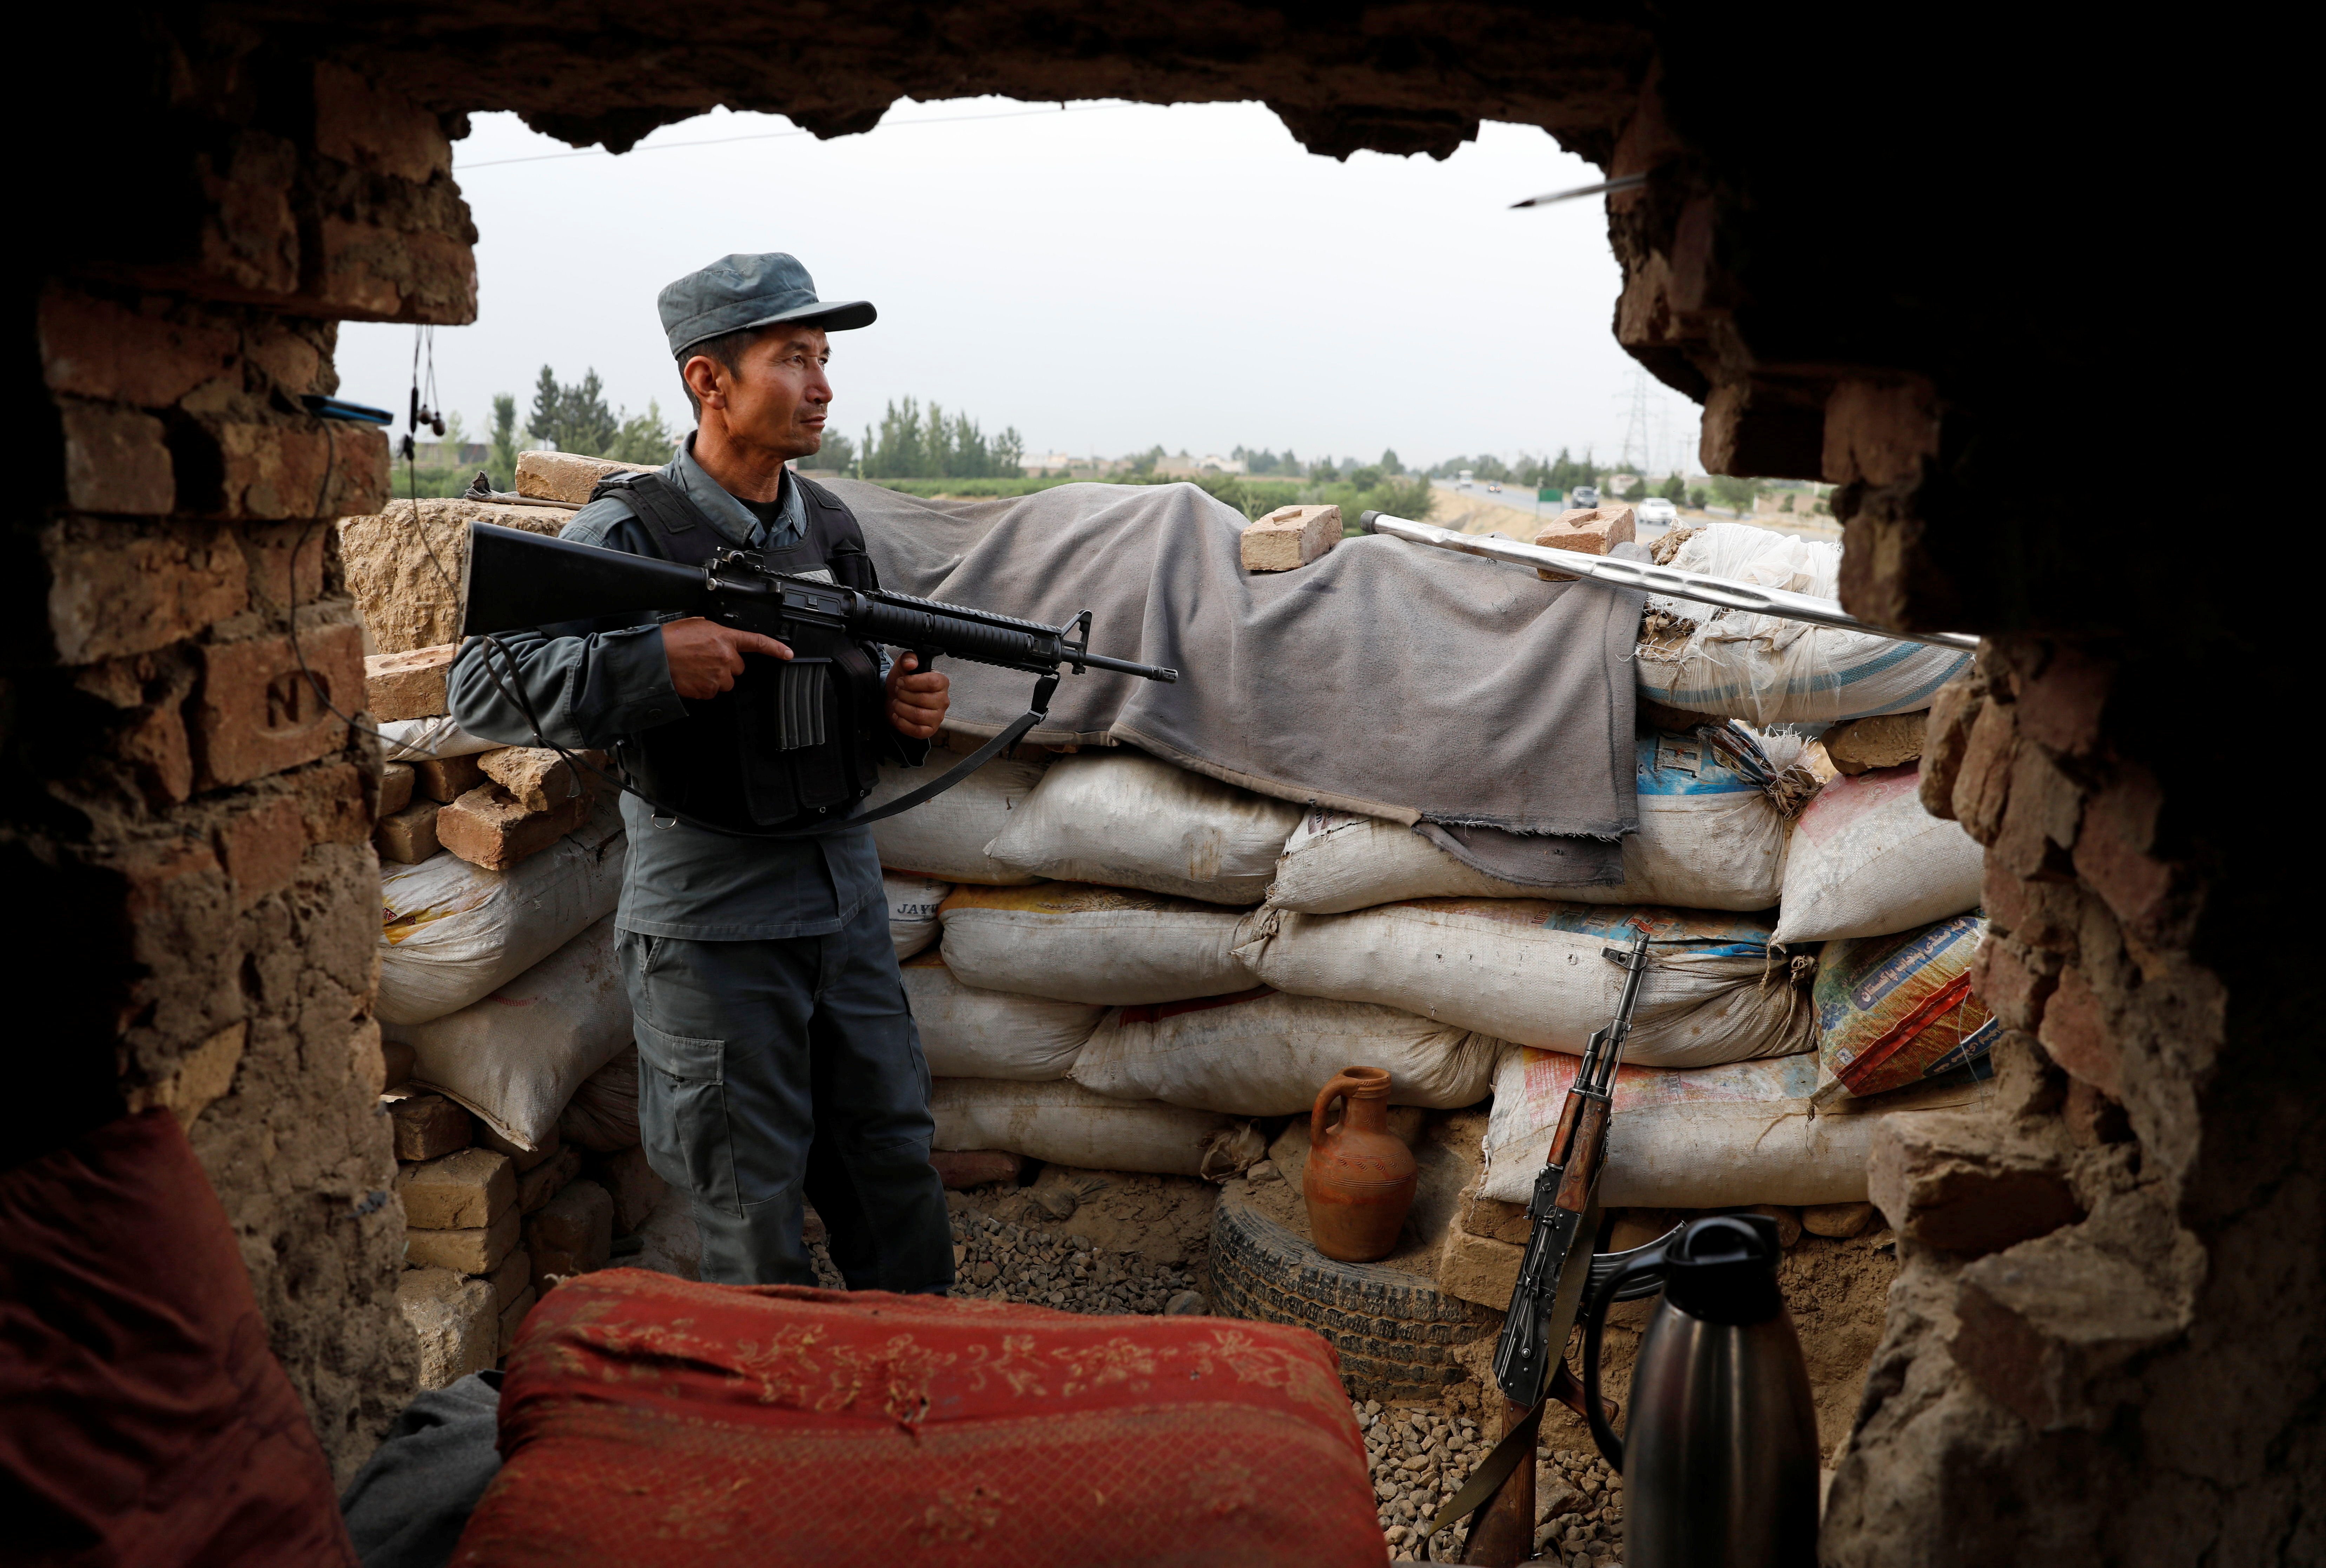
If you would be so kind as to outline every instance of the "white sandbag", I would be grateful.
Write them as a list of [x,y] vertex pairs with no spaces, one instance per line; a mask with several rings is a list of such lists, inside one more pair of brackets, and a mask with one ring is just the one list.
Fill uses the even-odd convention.
[[961,887],[942,906],[944,960],[957,979],[972,987],[1103,1006],[1172,1001],[1247,990],[1257,981],[1234,953],[1240,913],[1196,901],[1131,890],[1052,881],[1026,888]]
[[935,1076],[1046,1081],[1064,1078],[1105,1010],[1096,1006],[982,989],[964,985],[949,971],[938,952],[926,952],[901,967],[906,993],[931,1071]]
[[[1646,603],[1651,629],[1665,617],[1688,626],[1642,637],[1634,663],[1639,691],[1676,708],[1744,719],[1757,725],[1831,722],[1927,708],[1939,687],[1970,665],[1972,654],[1652,595]],[[1712,524],[1686,538],[1667,564],[1685,570],[1829,598],[1838,596],[1840,546],[1737,524]]]
[[[1431,897],[1540,898],[1554,893],[1561,901],[1593,904],[1660,904],[1689,908],[1746,911],[1766,909],[1777,903],[1785,863],[1787,823],[1768,793],[1698,738],[1650,731],[1638,739],[1635,765],[1640,830],[1623,840],[1624,880],[1620,886],[1547,889],[1505,882],[1476,870],[1404,825],[1310,806],[1287,840],[1266,900],[1270,905],[1311,914],[1341,913],[1407,899]],[[1783,764],[1769,756],[1772,773]]]
[[[1814,1110],[1810,1100],[1819,1076],[1814,1054],[1686,1071],[1624,1066],[1617,1076],[1599,1202],[1610,1207],[1711,1208],[1751,1203],[1817,1204],[1865,1200],[1865,1161],[1878,1118],[1969,1104],[1979,1093],[1977,1086],[1915,1090]],[[1487,1139],[1488,1168],[1478,1195],[1503,1202],[1527,1202],[1578,1062],[1570,1055],[1528,1049],[1511,1052],[1496,1078]]]
[[482,739],[465,731],[447,715],[381,722],[376,728],[383,747],[383,760],[388,762],[447,758],[501,749],[505,743]]
[[479,868],[444,850],[411,868],[383,868],[381,961],[376,1016],[388,1025],[421,1025],[476,1002],[562,947],[616,907],[622,882],[627,843],[619,812],[602,806],[583,828],[502,872]]
[[1038,877],[1137,888],[1230,905],[1248,905],[1261,902],[1286,839],[1301,816],[1301,808],[1189,772],[1139,752],[1109,750],[1061,757],[986,850],[993,858]]
[[1250,1116],[1306,1113],[1323,1085],[1351,1064],[1382,1068],[1391,1074],[1391,1099],[1398,1104],[1449,1109],[1475,1103],[1488,1093],[1497,1064],[1510,1047],[1502,1040],[1383,1007],[1296,996],[1261,987],[1242,995],[1117,1009],[1093,1034],[1069,1076],[1096,1092]]
[[[965,780],[916,808],[870,825],[882,867],[951,882],[1018,885],[1039,878],[989,858],[984,847],[998,835],[1042,778],[1046,764],[1002,757],[986,764]],[[937,779],[963,759],[958,754],[933,748],[924,767],[910,770],[883,764],[879,781],[861,809],[870,810]]]
[[535,1149],[556,1131],[561,1113],[582,1083],[632,1044],[632,1017],[609,914],[544,960],[469,1007],[420,1025],[388,1025],[385,1035],[414,1048],[413,1085],[441,1092],[467,1108],[519,1148]]
[[1266,1145],[1247,1125],[1223,1115],[1095,1094],[1070,1082],[1014,1082],[939,1077],[930,1100],[936,1128],[932,1147],[940,1150],[1000,1150],[1079,1168],[1166,1174],[1199,1175],[1219,1180],[1258,1161]]
[[942,932],[937,910],[953,889],[952,884],[935,879],[884,870],[882,879],[888,903],[889,929],[897,957],[900,961],[923,951],[937,941]]
[[1823,788],[1797,821],[1774,942],[1788,944],[1900,932],[1972,910],[1981,904],[1985,851],[1958,822],[1931,816],[1919,800],[1919,763],[1835,778]]
[[1248,920],[1241,955],[1266,984],[1298,994],[1377,1004],[1522,1044],[1577,1053],[1614,1014],[1624,973],[1602,950],[1629,946],[1638,927],[1651,933],[1651,964],[1644,977],[1625,1059],[1651,1066],[1695,1067],[1809,1050],[1814,1044],[1813,1009],[1781,960],[1772,963],[1764,917],[1651,907],[1601,907],[1538,899],[1432,899],[1327,916],[1266,910]]

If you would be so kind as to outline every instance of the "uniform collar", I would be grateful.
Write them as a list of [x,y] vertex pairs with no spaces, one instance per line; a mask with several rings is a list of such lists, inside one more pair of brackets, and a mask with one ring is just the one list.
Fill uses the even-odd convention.
[[[755,548],[759,521],[746,506],[709,476],[692,457],[695,433],[689,432],[672,459],[662,471],[665,478],[678,485],[687,496],[725,537],[742,549]],[[785,483],[792,484],[788,474]]]

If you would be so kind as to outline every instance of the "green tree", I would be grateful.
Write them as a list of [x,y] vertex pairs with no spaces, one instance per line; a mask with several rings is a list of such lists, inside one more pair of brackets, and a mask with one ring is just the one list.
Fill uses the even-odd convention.
[[600,378],[592,367],[578,384],[560,384],[552,366],[544,365],[537,379],[533,405],[527,422],[527,432],[535,441],[554,444],[557,450],[589,456],[608,454],[621,431],[622,422],[604,401]]
[[1377,465],[1384,473],[1391,475],[1402,475],[1405,468],[1393,449],[1385,449]]
[[1757,479],[1725,475],[1710,476],[1711,489],[1723,504],[1737,510],[1740,514],[1749,511],[1761,485]]
[[1691,508],[1701,511],[1705,508],[1709,499],[1708,491],[1703,487],[1697,487],[1690,489],[1688,494],[1688,504]]
[[489,460],[492,472],[503,477],[507,485],[514,487],[516,450],[515,437],[516,399],[512,394],[496,394],[493,399],[493,422]]
[[1670,476],[1662,487],[1655,493],[1678,504],[1683,499],[1687,489],[1685,479],[1678,472]]
[[804,459],[804,466],[847,472],[855,461],[855,445],[851,439],[838,431],[826,431],[818,452],[812,460]]
[[648,410],[643,414],[625,419],[609,446],[600,454],[620,461],[658,465],[670,460],[677,441],[676,434],[666,426],[659,412],[658,401],[650,400]]
[[1382,468],[1376,466],[1367,466],[1357,469],[1350,477],[1351,481],[1359,490],[1372,490],[1382,483],[1383,477]]

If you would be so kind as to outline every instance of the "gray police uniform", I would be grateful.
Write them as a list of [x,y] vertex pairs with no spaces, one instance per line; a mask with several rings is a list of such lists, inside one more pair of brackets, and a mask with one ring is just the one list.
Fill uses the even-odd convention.
[[[640,1056],[640,1124],[648,1164],[691,1196],[702,1233],[702,1277],[721,1283],[814,1284],[801,1238],[803,1196],[826,1221],[831,1256],[851,1288],[942,1292],[954,1277],[951,1239],[941,1183],[930,1164],[929,1074],[900,980],[870,828],[786,840],[740,838],[666,817],[627,793],[628,868],[616,918]],[[570,748],[614,748],[662,800],[723,766],[747,775],[754,771],[734,745],[687,751],[686,738],[717,734],[716,712],[733,703],[685,703],[673,688],[656,621],[628,626],[554,626],[502,633],[517,679],[475,638],[464,644],[449,677],[451,715],[470,732],[511,744],[535,744],[531,722],[501,683],[514,684],[543,724],[543,738]],[[786,474],[778,503],[758,509],[728,494],[693,459],[693,439],[658,475],[732,546],[791,556],[832,534],[830,512],[854,526],[836,500]],[[615,491],[582,508],[562,532],[563,539],[647,555],[668,554],[637,504]],[[745,829],[796,827],[812,811],[785,821],[733,810],[702,814]],[[896,760],[918,763],[927,748],[879,725]],[[776,662],[747,654],[747,682],[770,673]],[[690,817],[705,793],[696,788],[679,809]],[[759,799],[719,777],[730,798]],[[791,258],[728,257],[732,265]]]

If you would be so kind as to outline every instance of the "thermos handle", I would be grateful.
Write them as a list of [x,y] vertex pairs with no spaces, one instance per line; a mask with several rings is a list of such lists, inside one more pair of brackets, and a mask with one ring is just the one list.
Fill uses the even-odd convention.
[[1625,1290],[1626,1284],[1651,1276],[1660,1282],[1667,1265],[1667,1249],[1679,1232],[1678,1228],[1659,1240],[1624,1255],[1628,1261],[1598,1282],[1584,1309],[1585,1339],[1582,1386],[1586,1416],[1596,1445],[1613,1470],[1621,1474],[1624,1443],[1614,1433],[1605,1415],[1600,1385],[1601,1348],[1606,1311],[1616,1301],[1652,1293]]

